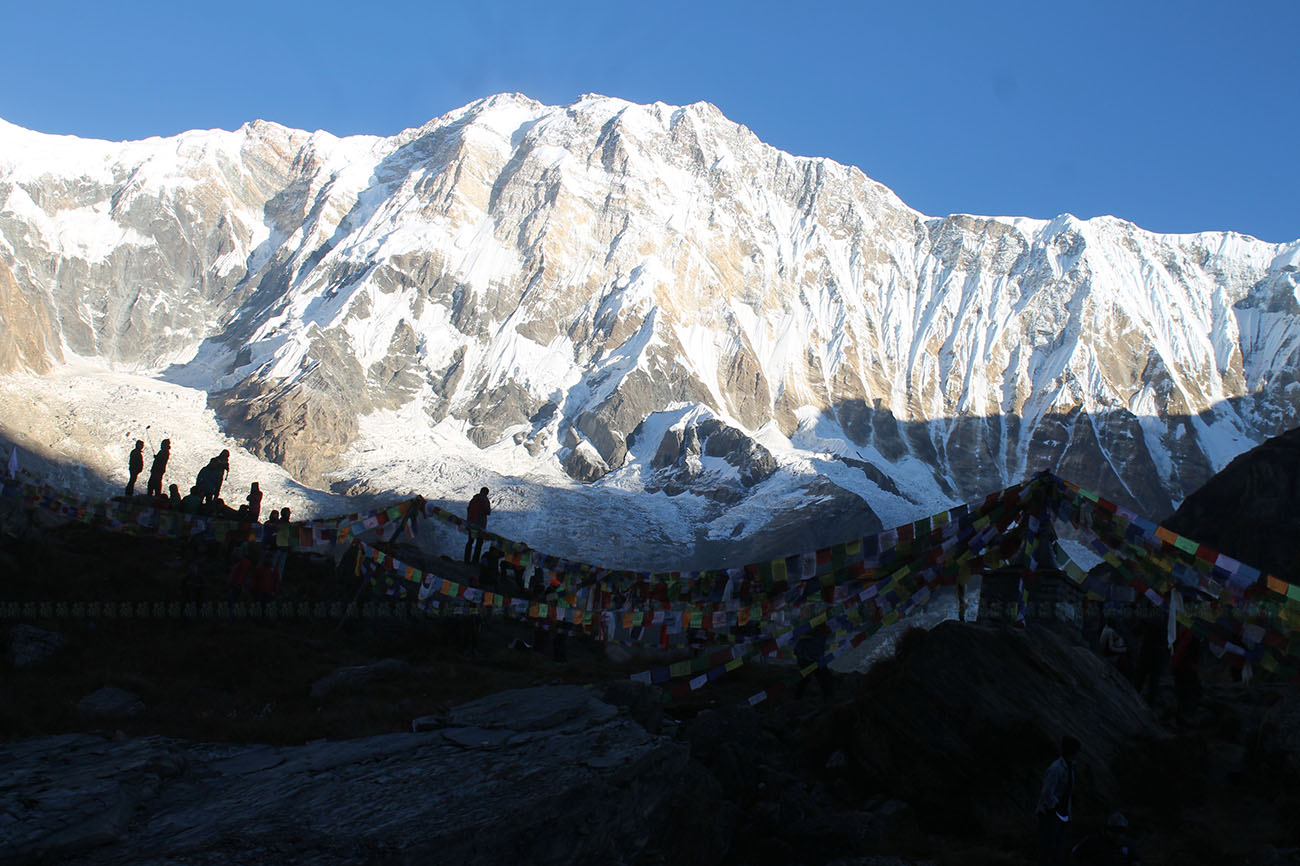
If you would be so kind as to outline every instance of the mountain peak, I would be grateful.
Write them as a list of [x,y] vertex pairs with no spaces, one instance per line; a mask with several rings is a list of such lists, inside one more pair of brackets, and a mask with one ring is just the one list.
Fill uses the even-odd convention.
[[[0,362],[29,369],[58,352],[142,369],[204,394],[199,401],[251,453],[314,485],[455,495],[481,473],[531,479],[516,503],[516,530],[579,545],[584,495],[625,506],[643,552],[694,546],[698,553],[800,542],[904,522],[1009,485],[1045,467],[1144,513],[1162,514],[1243,449],[1300,420],[1300,325],[1294,315],[1296,250],[1236,237],[1150,235],[1116,219],[924,218],[858,169],[777,151],[706,103],[642,105],[590,93],[561,108],[508,92],[484,98],[392,138],[307,133],[268,123],[119,145],[70,139],[0,150],[0,309],[22,309],[0,338]],[[542,504],[553,524],[528,523]]]

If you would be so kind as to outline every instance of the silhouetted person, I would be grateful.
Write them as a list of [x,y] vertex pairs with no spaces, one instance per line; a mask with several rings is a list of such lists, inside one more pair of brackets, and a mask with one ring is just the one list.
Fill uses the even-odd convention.
[[552,658],[554,662],[567,663],[568,659],[567,654],[567,633],[568,629],[566,625],[557,622],[555,633],[552,638]]
[[[277,547],[274,556],[272,563],[282,580],[287,573],[287,562],[289,553],[288,548],[281,548]],[[286,506],[280,509],[279,516],[279,526],[288,526],[291,521],[291,509]]]
[[488,550],[481,558],[479,562],[479,586],[486,590],[499,591],[499,562],[503,554],[496,545],[491,545]]
[[214,499],[219,497],[222,485],[230,470],[229,461],[229,451],[224,449],[213,461],[216,467],[219,471],[214,476]]
[[1131,674],[1131,667],[1129,663],[1128,647],[1123,635],[1116,626],[1115,621],[1108,616],[1104,621],[1104,627],[1099,638],[1099,648],[1103,657],[1128,678]]
[[1201,696],[1201,686],[1198,670],[1198,664],[1201,645],[1196,636],[1187,627],[1180,627],[1173,647],[1170,668],[1173,675],[1176,704],[1177,721],[1181,725],[1191,723]]
[[229,600],[233,603],[239,601],[246,585],[251,591],[253,587],[252,581],[254,570],[260,559],[260,551],[244,551],[234,564],[228,577]]
[[1165,622],[1160,618],[1150,617],[1143,621],[1141,628],[1141,635],[1135,667],[1133,683],[1136,690],[1145,697],[1149,705],[1155,706],[1159,682],[1168,658],[1167,630]]
[[154,454],[147,486],[147,495],[156,496],[162,495],[162,482],[170,454],[170,439],[164,439],[160,444],[159,450]]
[[467,508],[467,530],[468,536],[464,554],[464,562],[478,562],[481,554],[487,519],[491,512],[491,508],[488,496],[489,491],[488,487],[483,487],[469,502]]
[[1066,839],[1066,829],[1071,817],[1072,801],[1076,777],[1075,760],[1080,751],[1081,743],[1073,736],[1064,736],[1061,743],[1060,755],[1049,767],[1045,775],[1039,799],[1035,811],[1038,819],[1040,840],[1040,861],[1043,866],[1058,866],[1065,863]]
[[1080,866],[1141,866],[1142,859],[1137,841],[1130,835],[1128,821],[1122,813],[1116,812],[1109,816],[1105,830],[1101,833],[1094,833],[1083,840],[1071,851],[1071,863]]
[[125,496],[130,497],[134,496],[134,487],[137,479],[143,469],[143,451],[145,443],[141,440],[137,440],[134,447],[129,456],[129,479],[125,487]]
[[179,492],[178,485],[174,483],[168,486],[169,500],[169,507],[175,510],[182,510],[183,500]]
[[203,502],[203,496],[202,492],[198,486],[192,486],[190,493],[181,500],[181,510],[185,513],[193,515],[199,514],[201,510]]
[[278,570],[270,563],[263,560],[257,564],[253,572],[251,584],[254,600],[264,604],[273,600],[279,591],[280,579]]
[[252,482],[249,493],[247,497],[248,508],[253,522],[258,522],[260,515],[260,508],[263,496],[258,484],[258,482]]
[[215,457],[198,471],[195,482],[195,488],[200,492],[203,504],[208,504],[216,499],[216,487],[214,477],[219,470],[215,467]]
[[[830,701],[833,691],[833,675],[823,660],[827,652],[827,642],[830,635],[830,628],[824,623],[800,638],[795,647],[796,660],[801,669],[815,663],[818,667],[812,675],[816,678],[824,701]],[[795,687],[794,696],[796,700],[800,699],[806,690],[810,677],[803,677]]]

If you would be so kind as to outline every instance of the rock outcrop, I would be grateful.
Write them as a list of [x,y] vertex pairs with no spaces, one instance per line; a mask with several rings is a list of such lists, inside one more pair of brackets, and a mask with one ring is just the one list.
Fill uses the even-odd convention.
[[70,639],[60,633],[22,623],[13,626],[9,631],[10,661],[15,668],[23,668],[39,666],[53,658],[60,650],[69,645]]
[[1126,679],[1087,647],[1073,644],[1054,630],[948,621],[927,632],[912,631],[899,642],[895,657],[876,665],[854,707],[851,755],[871,785],[913,805],[923,825],[933,830],[979,835],[1021,832],[1033,812],[1044,770],[1056,756],[1061,736],[1073,735],[1083,743],[1077,796],[1081,810],[1101,812],[1138,805],[1133,794],[1142,785],[1142,801],[1164,785],[1160,795],[1178,798],[1177,786],[1184,776],[1173,741]]
[[455,862],[465,864],[627,862],[656,857],[675,863],[714,863],[725,848],[727,827],[708,820],[719,802],[717,781],[691,762],[688,746],[655,735],[582,687],[557,686],[507,692],[452,709],[437,730],[281,747],[193,743],[154,737],[113,741],[90,735],[57,736],[0,745],[0,863],[52,861],[86,864],[135,864],[311,861],[318,864]]
[[1241,561],[1293,582],[1300,582],[1300,427],[1275,437],[1239,456],[1203,486],[1190,495],[1164,523],[1170,529],[1223,552]]

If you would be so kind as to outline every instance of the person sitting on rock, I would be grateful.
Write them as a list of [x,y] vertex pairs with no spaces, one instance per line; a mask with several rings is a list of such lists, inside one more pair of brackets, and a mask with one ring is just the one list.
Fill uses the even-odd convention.
[[260,517],[260,508],[263,496],[257,481],[251,483],[250,491],[247,496],[247,503],[252,522],[258,522]]
[[499,571],[499,563],[504,553],[494,543],[482,557],[479,563],[479,585],[481,589],[500,592]]
[[1142,860],[1138,844],[1130,835],[1128,821],[1122,813],[1116,812],[1109,816],[1105,830],[1101,833],[1094,833],[1082,840],[1071,852],[1071,863],[1080,866],[1141,866]]
[[203,497],[201,489],[196,485],[191,488],[190,493],[181,500],[181,508],[184,513],[194,515],[198,514],[202,511]]

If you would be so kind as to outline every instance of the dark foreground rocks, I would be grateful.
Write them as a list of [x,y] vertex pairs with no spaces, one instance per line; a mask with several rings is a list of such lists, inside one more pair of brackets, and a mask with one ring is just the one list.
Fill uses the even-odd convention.
[[632,863],[652,856],[676,863],[712,863],[720,859],[726,842],[706,820],[719,803],[717,782],[690,759],[688,746],[654,735],[580,686],[555,686],[506,693],[452,709],[441,729],[283,747],[191,743],[154,737],[117,741],[87,734],[50,737],[0,745],[0,863],[44,862],[161,864],[244,862],[377,863]]
[[276,863],[347,864],[713,864],[759,866],[1036,862],[1033,810],[1041,779],[1063,733],[1082,740],[1074,835],[1097,831],[1111,811],[1122,810],[1144,837],[1148,864],[1297,863],[1300,844],[1300,697],[1291,687],[1208,682],[1196,729],[1167,728],[1122,677],[1078,642],[1046,630],[948,623],[904,637],[895,654],[866,675],[841,678],[830,701],[813,689],[803,698],[746,706],[724,681],[713,685],[716,704],[663,705],[659,691],[625,679],[593,686],[555,685],[503,691],[411,720],[413,731],[282,746],[207,743],[160,737],[76,733],[0,743],[0,863],[175,864]]

